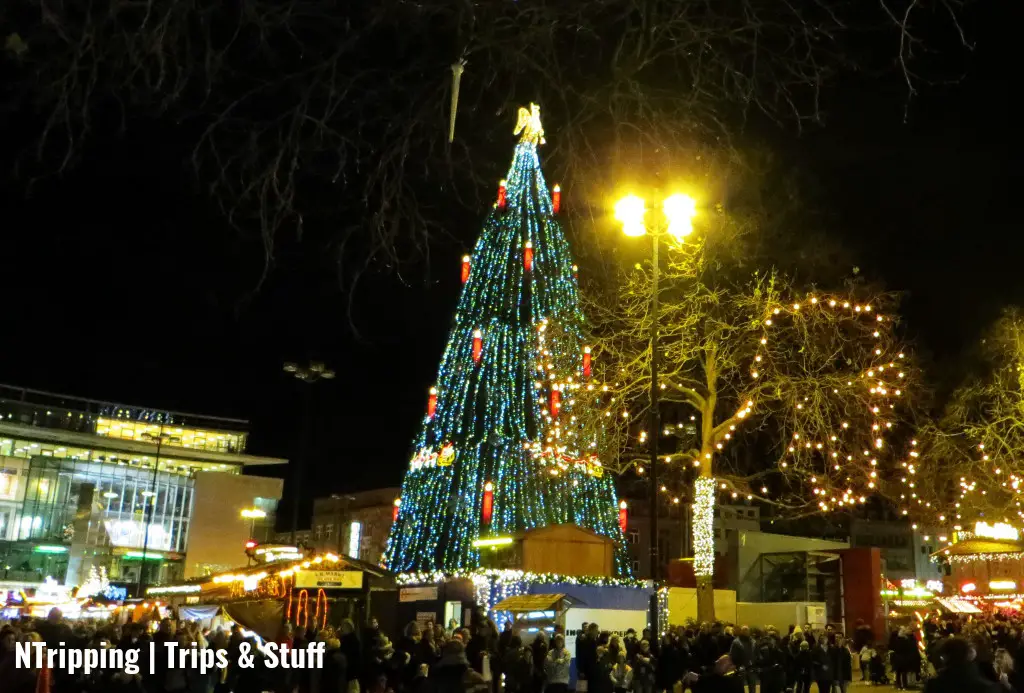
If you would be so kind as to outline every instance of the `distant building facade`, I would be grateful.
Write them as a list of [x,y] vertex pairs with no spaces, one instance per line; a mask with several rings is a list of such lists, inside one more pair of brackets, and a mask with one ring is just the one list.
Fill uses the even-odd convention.
[[[245,544],[251,539],[261,544],[271,542],[278,503],[283,493],[283,480],[264,477],[200,472],[195,475],[195,500],[192,518],[192,530],[186,550],[184,580],[230,570],[246,563]],[[265,517],[243,517],[242,510],[259,510]]]
[[400,493],[400,488],[388,487],[347,494],[336,494],[326,497],[314,499],[311,527],[310,546],[319,550],[330,551],[376,564],[380,563],[386,544],[393,520],[394,504]]
[[[81,584],[91,567],[105,568],[113,583],[136,584],[145,562],[147,584],[183,578],[190,539],[197,531],[193,510],[203,503],[196,475],[235,476],[252,467],[287,463],[282,459],[245,455],[249,424],[245,421],[153,409],[0,385],[0,581],[42,583],[47,576],[67,585]],[[261,500],[272,517],[279,494]],[[244,562],[244,545],[239,551],[239,563]]]

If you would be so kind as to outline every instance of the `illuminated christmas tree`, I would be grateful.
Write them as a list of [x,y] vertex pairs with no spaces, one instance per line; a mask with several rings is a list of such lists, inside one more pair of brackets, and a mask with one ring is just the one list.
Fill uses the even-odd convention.
[[619,523],[619,508],[611,475],[605,473],[596,453],[600,431],[583,411],[601,390],[591,380],[590,350],[583,341],[584,318],[579,306],[576,268],[558,219],[560,188],[547,189],[536,150],[544,141],[537,105],[521,109],[515,134],[521,134],[507,178],[499,187],[498,197],[472,255],[462,258],[463,287],[454,322],[405,478],[383,563],[394,572],[471,570],[481,566],[477,540],[511,536],[539,527],[571,523],[611,538],[617,546],[615,570],[620,576],[629,573]]

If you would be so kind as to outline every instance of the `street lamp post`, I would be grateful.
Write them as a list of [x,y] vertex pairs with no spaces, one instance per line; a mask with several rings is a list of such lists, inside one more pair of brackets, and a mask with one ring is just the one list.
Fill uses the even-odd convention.
[[255,508],[246,508],[241,511],[240,515],[242,518],[250,520],[250,529],[249,538],[254,540],[255,538],[254,533],[255,523],[257,519],[263,519],[267,517],[267,513],[261,509]]
[[261,509],[255,508],[245,508],[240,512],[240,516],[244,519],[250,519],[250,525],[249,540],[247,543],[248,565],[252,565],[252,557],[251,553],[248,549],[249,545],[255,546],[255,523],[257,519],[263,519],[267,517],[267,513]]
[[652,270],[650,343],[651,357],[650,362],[649,423],[650,431],[648,439],[650,457],[649,484],[650,525],[649,552],[650,574],[654,589],[649,605],[649,619],[653,637],[660,637],[659,625],[658,584],[660,577],[658,510],[658,469],[659,443],[661,431],[659,373],[659,312],[660,278],[659,253],[661,237],[666,233],[681,243],[692,231],[692,221],[696,210],[694,200],[687,195],[675,194],[665,199],[663,203],[664,223],[654,224],[650,229],[645,225],[644,219],[646,212],[644,200],[634,195],[622,198],[615,206],[615,218],[622,223],[623,234],[635,237],[650,233],[652,242]]
[[141,561],[137,585],[139,598],[144,598],[146,585],[148,543],[153,512],[154,512],[157,498],[157,487],[159,464],[163,442],[181,442],[179,437],[165,434],[161,431],[157,434],[143,433],[141,437],[149,442],[156,442],[156,452],[152,477],[152,491],[143,492],[144,504],[144,535]]
[[[309,424],[311,413],[311,388],[305,388],[303,395],[303,421],[301,427],[298,456],[295,465],[294,477],[295,483],[291,529],[291,543],[297,546],[297,535],[299,519],[299,507],[304,477],[306,458],[308,452]],[[308,385],[312,385],[324,380],[332,380],[335,376],[335,372],[327,368],[323,362],[312,361],[304,367],[292,362],[286,362],[283,367],[283,371],[290,374],[299,381]]]

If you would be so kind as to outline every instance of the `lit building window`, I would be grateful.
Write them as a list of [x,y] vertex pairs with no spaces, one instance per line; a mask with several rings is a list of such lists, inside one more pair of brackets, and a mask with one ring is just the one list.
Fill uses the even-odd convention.
[[349,540],[348,555],[354,558],[358,559],[359,557],[362,534],[362,527],[360,522],[354,521],[350,524]]

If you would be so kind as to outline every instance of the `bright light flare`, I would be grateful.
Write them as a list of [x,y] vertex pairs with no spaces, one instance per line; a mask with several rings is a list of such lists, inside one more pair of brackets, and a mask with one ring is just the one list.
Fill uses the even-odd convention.
[[696,201],[686,194],[674,194],[666,199],[663,204],[663,212],[669,223],[668,232],[680,242],[693,231],[692,221],[696,214]]
[[644,217],[646,212],[644,200],[636,195],[628,195],[617,202],[614,209],[616,220],[623,224],[623,233],[628,236],[635,237],[644,235],[646,231],[644,224]]

